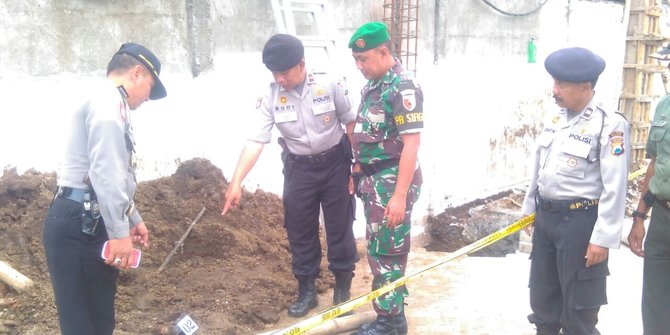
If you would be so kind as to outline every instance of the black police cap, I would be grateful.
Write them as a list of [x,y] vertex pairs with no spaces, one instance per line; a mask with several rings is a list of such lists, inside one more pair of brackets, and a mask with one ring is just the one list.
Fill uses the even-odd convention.
[[603,71],[606,65],[604,60],[599,56],[587,49],[579,47],[574,47],[570,48],[566,48],[555,51],[546,58],[544,64],[548,73],[557,80],[576,83],[597,81],[598,77]]
[[263,49],[262,56],[263,63],[270,71],[277,72],[285,71],[297,65],[304,58],[304,47],[301,41],[294,36],[287,34],[276,34],[267,41]]
[[124,43],[117,52],[117,54],[126,54],[131,56],[141,62],[147,68],[154,78],[155,84],[150,93],[150,99],[153,100],[164,98],[167,94],[166,90],[159,77],[161,66],[160,62],[156,56],[149,50],[140,44],[130,42],[128,43]]

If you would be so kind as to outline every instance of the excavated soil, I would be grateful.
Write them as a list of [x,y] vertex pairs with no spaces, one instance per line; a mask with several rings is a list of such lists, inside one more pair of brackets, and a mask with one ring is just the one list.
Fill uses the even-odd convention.
[[[197,322],[202,334],[253,334],[288,325],[298,320],[286,317],[286,310],[296,291],[296,283],[291,274],[289,249],[283,223],[282,200],[276,195],[259,190],[252,193],[244,191],[240,207],[225,216],[219,215],[228,183],[220,170],[205,159],[194,159],[181,164],[172,176],[140,183],[135,200],[150,231],[150,248],[143,251],[141,268],[120,273],[117,298],[117,335],[142,334],[173,334],[175,321],[187,314]],[[0,334],[43,335],[59,334],[58,324],[41,237],[44,217],[56,187],[56,174],[40,173],[31,170],[21,175],[8,168],[0,179],[0,259],[33,280],[34,286],[27,292],[18,292],[0,281]],[[497,229],[492,223],[506,225],[520,218],[520,205],[523,199],[523,191],[511,190],[449,208],[434,217],[427,218],[425,234],[414,239],[413,247],[424,247],[429,251],[452,252]],[[352,293],[361,294],[368,292],[371,279],[366,263],[364,242],[359,241],[358,247],[361,257]],[[314,310],[312,314],[327,307],[330,297],[324,293],[335,283],[324,260],[317,286],[325,304]],[[207,209],[163,272],[157,272],[161,265],[203,207]],[[496,257],[515,251],[519,242],[517,233],[479,252],[486,252],[503,243]],[[629,182],[627,212],[632,212],[639,198],[640,178]],[[432,289],[418,281],[411,288],[442,294],[442,286]],[[421,306],[421,301],[414,301],[415,306]]]
[[[175,321],[187,314],[197,322],[203,334],[250,334],[278,321],[294,297],[296,283],[291,274],[289,248],[283,224],[282,202],[278,196],[259,190],[253,193],[244,191],[240,208],[221,217],[220,212],[228,183],[219,169],[206,160],[194,159],[181,164],[172,176],[138,184],[136,202],[150,231],[150,247],[144,251],[140,268],[120,273],[117,298],[117,334],[173,334]],[[33,280],[34,286],[27,292],[19,293],[0,281],[0,334],[58,334],[58,321],[49,279],[41,234],[44,217],[56,187],[56,175],[28,171],[21,175],[10,169],[0,179],[0,259]],[[164,270],[160,274],[157,270],[204,206],[207,209]],[[333,283],[332,275],[324,268],[317,282],[319,291],[324,293]]]

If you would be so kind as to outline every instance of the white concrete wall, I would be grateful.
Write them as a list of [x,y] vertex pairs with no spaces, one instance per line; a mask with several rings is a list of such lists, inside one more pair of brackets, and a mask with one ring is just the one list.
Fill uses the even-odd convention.
[[[61,120],[74,104],[76,96],[88,78],[102,76],[110,56],[123,41],[132,40],[148,45],[164,62],[163,79],[169,93],[166,99],[147,103],[134,114],[139,156],[143,161],[140,180],[172,173],[178,160],[204,156],[222,168],[226,177],[232,175],[258,95],[272,78],[259,59],[263,43],[276,29],[269,0],[203,0],[139,1],[27,0],[0,2],[0,94],[4,105],[0,112],[0,167],[17,166],[21,171],[31,167],[46,171],[56,170],[62,141]],[[622,22],[623,4],[608,2],[550,0],[540,12],[523,18],[499,15],[479,0],[420,0],[419,56],[417,77],[425,92],[426,129],[423,134],[420,158],[426,181],[415,219],[425,215],[430,207],[438,214],[448,205],[527,179],[533,139],[546,111],[555,107],[550,92],[552,81],[543,68],[544,57],[559,47],[582,45],[604,56],[608,65],[596,88],[599,96],[607,105],[616,107],[620,82],[625,32]],[[353,30],[368,20],[379,19],[381,0],[366,2],[332,0],[337,48],[332,71],[346,76],[355,102],[364,81],[357,71],[346,45]],[[282,186],[278,147],[273,141],[247,179],[247,187],[259,187],[280,194]],[[510,9],[507,1],[497,0],[499,6],[509,11],[522,12],[534,7],[536,0],[517,1]],[[527,63],[527,42],[534,35],[538,48],[536,64]]]

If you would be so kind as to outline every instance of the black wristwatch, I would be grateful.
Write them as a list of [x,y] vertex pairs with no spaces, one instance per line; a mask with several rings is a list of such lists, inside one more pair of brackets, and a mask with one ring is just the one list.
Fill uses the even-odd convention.
[[647,215],[637,210],[636,210],[630,215],[633,217],[638,217],[642,219],[643,220],[647,219],[648,217]]

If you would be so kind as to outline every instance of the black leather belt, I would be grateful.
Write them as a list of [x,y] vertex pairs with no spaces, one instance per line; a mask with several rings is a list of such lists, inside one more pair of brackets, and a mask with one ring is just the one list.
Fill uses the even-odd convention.
[[387,168],[399,165],[399,159],[389,159],[376,162],[372,164],[360,164],[361,171],[367,176],[373,175]]
[[66,187],[59,187],[56,193],[55,198],[68,199],[77,202],[82,202],[84,199],[84,195],[88,193],[93,193],[89,190],[76,188]]
[[545,210],[550,211],[556,212],[575,211],[584,211],[597,208],[599,201],[598,199],[590,200],[592,199],[584,199],[582,198],[566,200],[553,200],[545,199],[539,196],[538,197],[538,206]]
[[337,154],[338,150],[342,150],[341,144],[338,144],[333,147],[322,152],[314,155],[297,155],[291,154],[291,158],[296,162],[313,164],[323,163],[328,161]]

